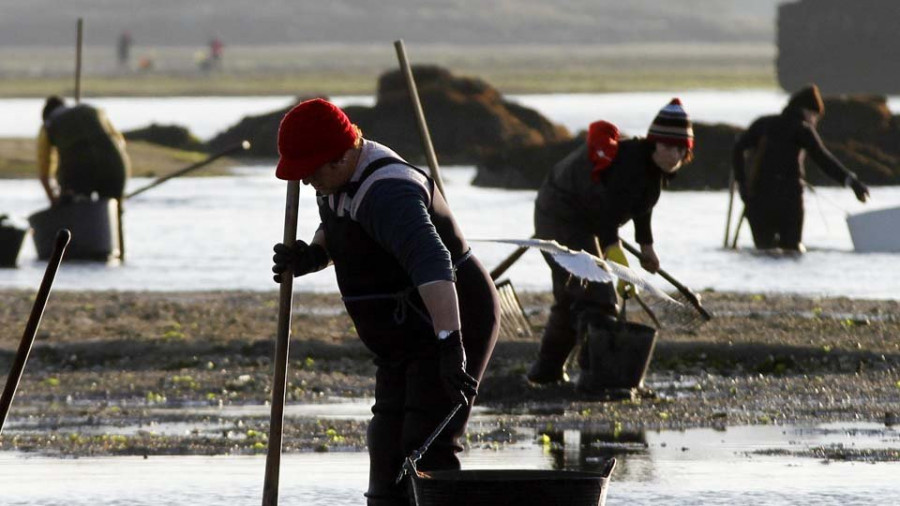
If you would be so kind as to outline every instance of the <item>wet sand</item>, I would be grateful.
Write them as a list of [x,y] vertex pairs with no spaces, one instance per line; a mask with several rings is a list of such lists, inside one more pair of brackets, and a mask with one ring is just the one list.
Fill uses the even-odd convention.
[[[580,394],[569,384],[533,386],[523,376],[535,354],[551,297],[546,293],[519,294],[536,331],[533,337],[501,339],[482,385],[478,404],[488,408],[493,423],[471,427],[469,441],[502,444],[510,439],[509,425],[547,430],[577,429],[603,432],[841,421],[864,421],[890,425],[900,423],[900,302],[709,292],[703,294],[704,304],[717,318],[693,330],[661,331],[646,383],[650,391],[627,400],[607,401]],[[171,293],[141,292],[54,292],[0,443],[0,449],[55,455],[159,455],[264,453],[268,415],[219,413],[215,408],[267,403],[270,393],[278,295],[275,291]],[[372,397],[374,369],[368,351],[360,344],[336,294],[295,294],[288,403],[320,403]],[[365,419],[341,420],[291,415],[285,425],[285,452],[360,449],[365,445]],[[0,300],[0,372],[9,370],[34,297],[32,291],[2,290]],[[204,427],[179,433],[160,429],[174,423]]]

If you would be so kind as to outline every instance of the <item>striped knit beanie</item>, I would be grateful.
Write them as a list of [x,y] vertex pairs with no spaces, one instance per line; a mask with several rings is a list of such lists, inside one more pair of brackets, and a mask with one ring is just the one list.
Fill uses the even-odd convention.
[[799,90],[791,95],[788,105],[789,108],[804,109],[809,110],[818,114],[824,114],[825,107],[821,94],[818,88],[814,83]]
[[694,143],[694,136],[691,122],[680,101],[678,98],[673,98],[670,103],[661,109],[650,126],[647,137],[648,140],[686,147],[688,149],[693,149]]

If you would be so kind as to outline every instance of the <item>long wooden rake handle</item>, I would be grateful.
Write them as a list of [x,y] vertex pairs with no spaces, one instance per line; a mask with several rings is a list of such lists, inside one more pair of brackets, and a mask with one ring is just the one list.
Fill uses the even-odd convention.
[[179,170],[158,178],[147,185],[131,192],[125,195],[124,199],[130,199],[171,179],[175,178],[203,167],[220,158],[237,152],[250,149],[250,141],[244,140],[231,145],[199,162],[197,162]]
[[407,57],[403,40],[401,39],[394,42],[395,49],[397,54],[400,66],[406,81],[411,102],[415,114],[417,125],[425,152],[427,162],[429,166],[431,176],[439,190],[447,201],[447,198],[440,172],[438,162],[429,131],[413,74]]
[[[293,277],[291,272],[285,271],[281,277],[278,323],[275,357],[275,368],[272,389],[272,397],[269,435],[262,506],[277,506],[278,500],[280,464],[282,445],[284,411],[290,341],[293,289]],[[287,189],[283,243],[292,244],[296,241],[299,201],[299,181],[288,181]]]
[[67,229],[61,229],[57,235],[54,249],[49,261],[21,341],[0,400],[0,434],[4,424],[21,378],[46,306],[55,276],[66,248],[71,238],[71,232]]
[[525,247],[519,247],[504,260],[493,269],[490,273],[491,279],[496,282],[496,280],[504,274],[512,265],[516,263],[519,259],[529,248]]

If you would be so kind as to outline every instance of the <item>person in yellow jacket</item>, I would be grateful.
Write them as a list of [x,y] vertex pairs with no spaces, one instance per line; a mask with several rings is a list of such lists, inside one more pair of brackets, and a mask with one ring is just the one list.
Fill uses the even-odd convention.
[[38,134],[37,147],[37,168],[40,181],[52,205],[79,200],[90,200],[95,193],[100,198],[121,199],[130,169],[130,161],[125,149],[125,140],[122,134],[115,129],[103,111],[87,104],[66,105],[62,98],[54,95],[47,98],[42,113],[43,123]]

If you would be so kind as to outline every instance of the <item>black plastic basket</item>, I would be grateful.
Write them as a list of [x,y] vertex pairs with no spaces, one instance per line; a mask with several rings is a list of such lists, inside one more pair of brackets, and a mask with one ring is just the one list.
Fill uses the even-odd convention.
[[586,377],[579,380],[579,386],[586,391],[608,389],[633,389],[641,386],[650,363],[655,346],[657,332],[652,327],[632,322],[625,322],[614,332],[589,326],[585,338],[588,342],[589,350],[590,370],[581,372]]
[[504,506],[527,506],[531,505],[552,506],[602,506],[605,502],[610,476],[615,466],[615,458],[608,459],[601,473],[591,472],[543,470],[478,470],[421,472],[414,474],[410,482],[411,503],[417,506]]
[[44,260],[49,258],[52,253],[57,231],[61,228],[68,228],[73,235],[65,257],[70,260],[82,260],[105,261],[118,256],[118,209],[116,200],[108,199],[101,199],[96,201],[80,202],[55,206],[33,214],[28,219],[34,231],[33,237],[39,260]]
[[13,226],[0,222],[0,267],[16,267],[18,257],[28,229]]

